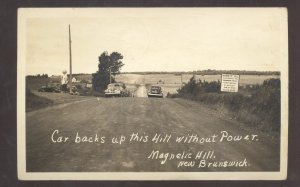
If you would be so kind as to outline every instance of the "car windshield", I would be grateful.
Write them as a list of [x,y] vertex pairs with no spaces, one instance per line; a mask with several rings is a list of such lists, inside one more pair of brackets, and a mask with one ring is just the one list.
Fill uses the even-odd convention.
[[121,86],[118,84],[109,84],[108,87],[109,89],[116,88],[117,86],[117,88]]
[[151,90],[155,91],[159,91],[160,89],[160,87],[151,87]]

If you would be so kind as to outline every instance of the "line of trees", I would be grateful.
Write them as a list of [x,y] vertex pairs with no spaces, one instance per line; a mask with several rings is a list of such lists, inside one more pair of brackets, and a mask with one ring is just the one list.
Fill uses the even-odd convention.
[[280,72],[278,71],[256,71],[238,70],[213,70],[209,69],[207,70],[188,71],[174,71],[170,72],[166,71],[155,71],[137,72],[123,72],[123,74],[173,74],[178,75],[185,74],[204,75],[215,75],[226,74],[230,74],[249,75],[280,75]]
[[39,74],[35,75],[28,75],[25,77],[32,78],[48,78],[48,74]]

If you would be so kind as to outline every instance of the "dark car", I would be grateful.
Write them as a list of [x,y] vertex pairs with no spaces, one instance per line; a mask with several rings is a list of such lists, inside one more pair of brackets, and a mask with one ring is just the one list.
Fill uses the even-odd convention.
[[148,93],[148,97],[156,97],[163,98],[162,88],[159,86],[151,86]]
[[44,86],[43,86],[37,90],[40,92],[53,92],[57,93],[61,92],[60,88],[56,86],[48,85]]

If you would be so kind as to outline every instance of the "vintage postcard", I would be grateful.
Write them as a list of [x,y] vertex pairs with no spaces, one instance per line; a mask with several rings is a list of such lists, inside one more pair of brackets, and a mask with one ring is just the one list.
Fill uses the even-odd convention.
[[18,13],[17,112],[18,174],[19,180],[285,180],[287,173],[288,107],[288,21],[286,8],[19,8]]

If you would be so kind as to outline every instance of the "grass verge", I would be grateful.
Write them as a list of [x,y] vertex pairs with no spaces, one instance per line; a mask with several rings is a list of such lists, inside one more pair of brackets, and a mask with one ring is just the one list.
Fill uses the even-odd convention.
[[42,97],[38,96],[33,93],[28,89],[26,91],[26,112],[28,112],[43,108],[50,106],[52,106],[54,102],[52,100]]

